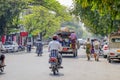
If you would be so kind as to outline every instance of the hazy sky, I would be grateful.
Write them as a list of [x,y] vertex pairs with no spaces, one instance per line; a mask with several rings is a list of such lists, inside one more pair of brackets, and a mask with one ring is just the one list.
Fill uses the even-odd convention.
[[73,1],[71,0],[56,0],[58,1],[63,5],[67,6],[68,7],[72,6]]

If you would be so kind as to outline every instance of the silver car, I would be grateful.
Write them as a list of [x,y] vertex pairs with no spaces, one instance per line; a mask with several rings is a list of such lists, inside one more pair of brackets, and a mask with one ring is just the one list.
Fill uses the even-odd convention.
[[18,44],[16,42],[12,41],[6,41],[3,45],[2,43],[1,52],[15,52],[16,51],[17,53],[18,49]]

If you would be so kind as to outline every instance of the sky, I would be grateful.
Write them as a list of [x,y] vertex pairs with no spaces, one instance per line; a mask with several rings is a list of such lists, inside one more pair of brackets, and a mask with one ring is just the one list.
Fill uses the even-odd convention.
[[69,7],[71,7],[73,2],[72,0],[56,0],[58,1],[63,5]]

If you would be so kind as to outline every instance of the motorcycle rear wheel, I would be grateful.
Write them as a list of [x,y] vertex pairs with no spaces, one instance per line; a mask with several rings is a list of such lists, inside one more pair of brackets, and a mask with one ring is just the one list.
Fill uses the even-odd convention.
[[56,71],[54,69],[53,74],[56,75]]

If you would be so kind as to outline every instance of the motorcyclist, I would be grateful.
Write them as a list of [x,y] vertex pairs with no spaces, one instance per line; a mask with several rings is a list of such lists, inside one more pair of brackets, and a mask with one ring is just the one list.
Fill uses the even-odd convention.
[[31,50],[32,44],[30,40],[28,40],[27,43],[27,52],[31,52]]
[[51,40],[48,46],[48,51],[50,51],[50,55],[48,56],[53,57],[57,57],[59,66],[61,66],[62,62],[62,57],[60,53],[59,55],[59,50],[63,49],[62,48],[61,44],[57,41],[57,36],[55,35],[54,34],[53,38],[52,42]]
[[38,56],[40,55],[41,57],[43,50],[43,45],[41,39],[37,39],[36,44],[37,49],[36,47],[36,54],[37,52]]
[[5,60],[4,62],[5,58],[5,54],[4,56],[1,52],[0,54],[0,67],[3,66],[5,66]]

